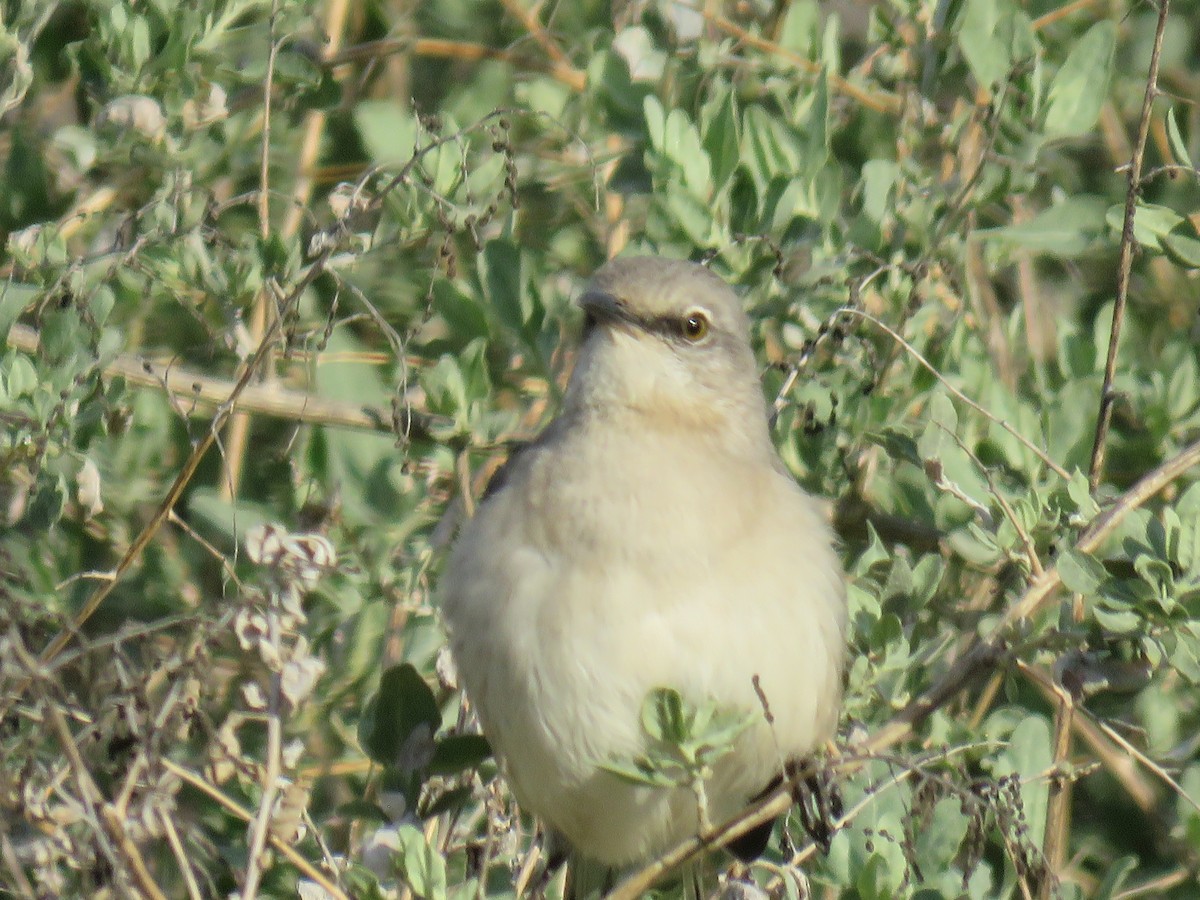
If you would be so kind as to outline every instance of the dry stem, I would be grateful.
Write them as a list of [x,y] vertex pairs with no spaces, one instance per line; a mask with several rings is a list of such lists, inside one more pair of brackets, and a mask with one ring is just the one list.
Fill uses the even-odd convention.
[[1093,493],[1098,488],[1102,475],[1107,434],[1109,429],[1115,397],[1113,386],[1121,330],[1126,308],[1135,242],[1134,235],[1134,221],[1138,198],[1142,183],[1141,174],[1153,103],[1158,94],[1157,82],[1161,52],[1169,7],[1169,0],[1159,0],[1159,11],[1137,136],[1128,170],[1128,183],[1118,261],[1118,281],[1099,408],[1089,471],[1089,483]]

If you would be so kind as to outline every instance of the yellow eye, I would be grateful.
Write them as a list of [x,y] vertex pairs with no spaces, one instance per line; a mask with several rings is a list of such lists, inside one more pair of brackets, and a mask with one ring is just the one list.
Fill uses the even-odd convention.
[[701,311],[695,310],[688,313],[682,321],[682,334],[689,341],[694,343],[702,340],[708,335],[710,327],[709,318]]

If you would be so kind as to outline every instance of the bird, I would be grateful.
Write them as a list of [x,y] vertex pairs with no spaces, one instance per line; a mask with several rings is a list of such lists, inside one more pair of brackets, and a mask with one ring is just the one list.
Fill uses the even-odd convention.
[[[705,266],[683,260],[630,255],[600,266],[577,302],[585,314],[581,339],[558,415],[496,474],[448,554],[440,585],[440,604],[459,678],[520,807],[566,841],[575,856],[617,871],[644,863],[697,833],[704,822],[720,823],[739,813],[795,761],[807,758],[834,736],[840,712],[847,626],[845,576],[822,503],[798,486],[771,441],[768,410],[751,344],[749,320],[734,289]],[[644,758],[651,744],[641,715],[648,696],[663,688],[685,701],[745,716],[746,725],[705,773],[702,796],[692,786],[640,783],[613,771],[613,761]]]

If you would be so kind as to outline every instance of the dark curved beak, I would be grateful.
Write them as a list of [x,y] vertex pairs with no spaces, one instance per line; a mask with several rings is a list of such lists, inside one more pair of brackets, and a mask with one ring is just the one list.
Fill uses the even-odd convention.
[[630,321],[631,317],[621,300],[612,294],[596,290],[588,290],[578,299],[578,304],[584,311],[589,320],[604,322],[613,322]]
[[636,318],[630,314],[624,302],[614,295],[594,289],[586,291],[579,299],[578,303],[585,313],[584,335],[588,335],[598,324],[636,324]]

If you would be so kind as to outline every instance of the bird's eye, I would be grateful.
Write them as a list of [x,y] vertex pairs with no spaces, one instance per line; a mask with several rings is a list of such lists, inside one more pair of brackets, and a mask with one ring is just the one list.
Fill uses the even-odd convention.
[[701,341],[709,334],[710,324],[707,314],[699,310],[692,310],[682,319],[682,334],[689,341],[695,343]]

